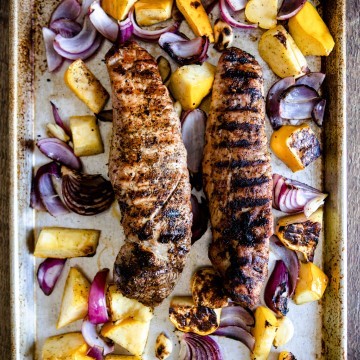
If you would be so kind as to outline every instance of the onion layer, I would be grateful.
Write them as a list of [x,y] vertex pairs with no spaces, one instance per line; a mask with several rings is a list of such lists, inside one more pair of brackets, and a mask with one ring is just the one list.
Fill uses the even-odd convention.
[[90,357],[95,359],[96,360],[103,360],[103,348],[98,346],[94,346],[89,349],[86,355]]
[[132,23],[130,19],[128,18],[127,18],[124,20],[119,22],[119,36],[118,40],[120,44],[122,44],[129,40],[131,37],[133,33],[134,28]]
[[264,298],[266,305],[278,315],[281,316],[286,316],[289,310],[288,307],[288,301],[290,293],[289,286],[289,276],[288,271],[285,264],[282,260],[277,260],[273,271],[269,278],[269,279],[265,288]]
[[53,22],[59,19],[64,19],[75,20],[79,15],[81,10],[81,6],[79,2],[76,0],[64,0],[60,2],[60,3],[55,9],[51,16],[50,21],[50,27]]
[[93,324],[99,324],[107,322],[109,318],[107,311],[105,291],[106,289],[106,279],[109,272],[109,269],[106,268],[101,270],[96,274],[92,283],[90,289],[88,304],[88,313],[89,321]]
[[258,24],[248,24],[239,22],[232,17],[229,10],[227,6],[226,0],[219,0],[219,5],[221,16],[225,22],[234,27],[244,29],[250,29],[257,28]]
[[62,19],[55,20],[55,21],[51,23],[51,30],[53,30],[56,34],[60,34],[63,37],[67,38],[71,38],[78,34],[81,31],[82,27],[80,24],[72,20],[62,18]]
[[214,335],[220,336],[224,336],[228,338],[242,342],[245,346],[247,346],[250,351],[253,351],[255,343],[255,339],[251,334],[251,333],[244,329],[240,327],[236,326],[223,326],[225,327],[220,326],[213,334]]
[[277,17],[278,20],[286,20],[292,17],[298,13],[306,3],[306,0],[283,0],[283,1],[279,10]]
[[251,327],[254,326],[255,321],[254,316],[251,312],[247,310],[240,306],[235,305],[229,306],[222,309],[221,317],[220,322],[220,327],[233,326],[240,327],[249,332]]
[[192,244],[196,241],[201,238],[206,231],[208,226],[209,212],[207,204],[205,199],[203,197],[201,203],[199,203],[196,196],[193,193],[191,196],[191,201],[193,218],[192,229],[191,227],[192,233]]
[[45,47],[47,63],[49,72],[53,72],[61,66],[63,62],[63,58],[56,52],[53,46],[53,42],[56,36],[56,33],[55,33],[51,30],[43,26],[42,31]]
[[244,9],[248,1],[246,0],[227,0],[227,2],[231,9],[236,12]]
[[311,72],[300,77],[296,80],[296,84],[299,85],[305,85],[317,91],[319,90],[325,78],[325,74],[320,72]]
[[324,99],[322,99],[315,105],[312,111],[312,117],[316,124],[320,127],[322,126],[325,112],[326,100]]
[[52,107],[53,115],[55,123],[63,129],[68,136],[71,136],[71,132],[69,128],[63,123],[63,121],[60,116],[58,112],[58,109],[54,103],[50,101],[50,103]]
[[273,174],[273,207],[278,210],[288,213],[294,213],[304,211],[306,217],[308,217],[319,208],[323,203],[328,194],[325,194],[316,189],[305,184],[282,176],[278,174]]
[[106,180],[100,175],[91,175],[82,173],[77,171],[73,171],[63,166],[61,170],[62,174],[62,193],[64,201],[67,207],[74,212],[80,215],[86,215],[84,216],[94,215],[102,212],[109,208],[114,200],[114,193],[110,181]]
[[47,296],[51,294],[63,269],[66,259],[61,259],[47,258],[40,264],[37,273],[37,277],[39,285],[41,289]]

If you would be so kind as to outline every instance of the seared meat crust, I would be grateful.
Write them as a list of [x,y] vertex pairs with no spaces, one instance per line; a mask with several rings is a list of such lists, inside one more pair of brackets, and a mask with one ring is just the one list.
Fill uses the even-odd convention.
[[129,42],[119,47],[114,47],[106,54],[106,62],[112,85],[113,118],[113,131],[109,162],[109,174],[122,214],[121,222],[125,233],[125,243],[120,250],[114,266],[114,278],[124,295],[138,300],[148,306],[156,306],[170,294],[184,266],[186,257],[190,249],[192,216],[190,199],[191,191],[186,160],[186,151],[181,138],[180,121],[174,110],[167,88],[163,84],[155,61],[147,51],[134,42]]
[[222,276],[229,296],[236,302],[246,307],[252,307],[258,302],[262,286],[267,274],[269,250],[269,238],[272,233],[273,222],[271,210],[272,196],[272,173],[265,132],[265,107],[263,93],[263,81],[261,68],[253,56],[237,48],[230,48],[222,54],[218,64],[213,88],[210,115],[207,121],[206,138],[203,161],[204,188],[209,202],[213,239],[209,249],[209,256],[214,266]]

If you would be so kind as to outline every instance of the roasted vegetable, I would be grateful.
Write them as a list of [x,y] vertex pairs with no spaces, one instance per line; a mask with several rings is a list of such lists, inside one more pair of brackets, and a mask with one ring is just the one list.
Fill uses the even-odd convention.
[[57,138],[62,141],[67,142],[71,139],[70,138],[63,129],[59,125],[51,123],[48,123],[46,127],[47,127],[47,132],[53,137]]
[[284,345],[289,342],[292,338],[294,334],[294,328],[293,324],[289,318],[285,316],[279,319],[278,320],[278,329],[275,336],[273,343],[274,346],[277,347]]
[[299,278],[293,299],[297,305],[304,304],[310,302],[319,300],[323,295],[327,286],[328,282],[328,278],[324,272],[314,264],[310,262],[306,263],[302,262],[300,264]]
[[278,4],[277,0],[251,0],[247,2],[245,9],[245,15],[248,21],[259,24],[257,25],[264,29],[269,29],[275,27],[277,23],[277,16]]
[[212,309],[201,306],[196,306],[191,297],[174,297],[171,301],[169,311],[169,316],[170,320],[178,330],[185,332],[192,332],[201,335],[207,335],[212,333],[219,327],[220,321],[221,309]]
[[278,360],[296,360],[295,356],[290,352],[284,351],[279,354]]
[[267,360],[268,356],[270,352],[273,341],[275,337],[278,326],[278,322],[274,314],[270,310],[263,306],[258,306],[255,311],[255,326],[252,333],[255,338],[255,344],[254,349],[251,354],[251,360]]
[[169,86],[171,92],[175,99],[180,102],[184,110],[194,109],[198,107],[205,96],[208,95],[211,90],[215,74],[215,67],[209,63],[206,62],[201,65],[190,65],[179,67],[171,76]]
[[276,234],[283,244],[290,249],[298,251],[302,253],[307,261],[313,261],[315,251],[319,240],[320,234],[322,228],[323,210],[324,209],[320,208],[308,218],[302,213],[283,217],[278,220],[276,227]]
[[100,231],[91,229],[74,229],[58,227],[44,227],[41,231],[35,247],[34,256],[42,258],[52,257],[61,259],[85,256],[90,256],[95,254],[100,235]]
[[212,29],[209,18],[200,0],[176,0],[176,4],[178,8],[183,15],[193,31],[197,36],[201,36],[205,35],[209,38],[210,42],[214,42],[213,30]]
[[171,340],[167,337],[165,333],[160,333],[156,339],[155,350],[155,354],[158,359],[163,360],[164,360],[169,357],[172,352],[173,348],[173,346]]
[[42,351],[42,360],[91,360],[91,358],[86,356],[86,354],[89,348],[80,332],[73,332],[54,336],[47,338],[43,346]]
[[306,124],[302,124],[297,126],[289,125],[285,125],[273,132],[270,142],[270,146],[274,154],[281,160],[294,172],[305,169],[309,164],[318,158],[321,154],[319,142],[311,128]]
[[135,4],[137,0],[102,0],[101,5],[105,12],[117,20],[124,20],[128,14],[131,7]]
[[219,51],[223,51],[227,48],[230,47],[233,41],[234,37],[232,29],[232,27],[224,21],[219,18],[215,21],[214,28],[214,35],[215,41],[214,48]]
[[125,320],[112,323],[106,323],[101,330],[101,334],[106,337],[112,340],[117,344],[128,350],[131,354],[139,356],[143,353],[147,341],[150,325],[150,321],[143,322],[129,318]]
[[71,129],[74,152],[77,156],[83,156],[96,155],[104,152],[103,144],[97,121],[95,116],[71,116],[70,119],[70,129]]
[[173,4],[173,0],[138,0],[134,5],[135,10],[136,22],[141,26],[147,26],[155,24],[160,22],[165,21],[171,18],[171,13]]
[[258,46],[260,55],[269,66],[274,73],[280,77],[285,78],[283,77],[293,76],[298,77],[304,74],[308,70],[307,65],[307,61],[299,49],[290,35],[281,24],[267,31],[260,38]]
[[157,63],[162,80],[164,84],[169,80],[171,73],[171,67],[169,62],[165,57],[161,56],[160,55],[157,59]]
[[223,282],[221,276],[217,274],[213,268],[209,267],[198,270],[192,277],[192,292],[193,300],[196,306],[202,306],[212,308],[214,309],[226,307],[228,304],[228,296],[224,294],[223,289]]
[[82,273],[76,268],[72,267],[69,272],[65,285],[63,293],[61,306],[57,326],[58,329],[71,323],[77,320],[83,319],[86,315],[88,311],[88,300],[90,288],[90,283]]
[[89,107],[91,111],[95,113],[99,113],[104,107],[109,97],[108,93],[101,83],[87,67],[84,62],[80,58],[71,64],[66,71],[64,77],[65,82],[70,89],[74,92],[77,97],[81,100]]
[[334,47],[334,41],[326,25],[315,8],[310,2],[306,2],[302,9],[288,21],[289,31],[298,47],[305,56],[311,55],[320,56],[328,56]]
[[107,301],[112,321],[121,321],[127,319],[131,317],[135,320],[143,322],[147,322],[151,320],[153,316],[153,314],[150,308],[142,304],[136,300],[125,297],[120,291],[115,284],[109,284],[106,295],[107,297]]

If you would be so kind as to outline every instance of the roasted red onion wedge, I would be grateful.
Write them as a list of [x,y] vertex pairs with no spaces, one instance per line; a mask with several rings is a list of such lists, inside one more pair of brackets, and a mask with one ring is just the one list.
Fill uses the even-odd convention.
[[53,22],[59,19],[64,19],[75,20],[79,15],[81,11],[81,6],[78,0],[64,0],[60,2],[60,3],[56,8],[52,14],[50,20],[50,27]]
[[120,44],[124,43],[131,38],[134,29],[131,21],[128,17],[124,20],[119,22],[119,36],[118,40]]
[[256,24],[242,23],[238,21],[233,18],[227,5],[226,0],[220,0],[219,2],[219,6],[222,19],[227,23],[232,26],[237,28],[246,29],[250,29],[257,28],[258,25]]
[[41,152],[51,159],[61,163],[61,164],[65,165],[70,168],[76,170],[81,170],[82,166],[80,158],[75,155],[72,148],[64,142],[56,138],[45,138],[37,142],[38,147]]
[[191,201],[193,218],[192,229],[191,227],[192,233],[192,243],[200,239],[207,230],[209,217],[209,212],[207,204],[203,197],[201,203],[199,203],[196,196],[193,193],[191,196]]
[[207,51],[210,43],[208,37],[204,36],[189,40],[182,39],[178,41],[169,41],[170,36],[166,33],[161,35],[159,39],[159,45],[180,65],[198,64],[202,64],[207,58]]
[[220,322],[220,327],[224,327],[231,326],[240,327],[249,332],[250,332],[250,328],[254,326],[255,320],[253,314],[249,311],[240,306],[235,305],[231,305],[222,309],[221,317]]
[[69,128],[65,125],[62,119],[59,114],[58,109],[55,104],[51,101],[50,100],[51,107],[52,105],[52,110],[55,123],[63,129],[68,136],[71,136],[71,132]]
[[104,359],[103,352],[103,348],[98,346],[94,346],[89,349],[86,355],[96,360],[102,360]]
[[112,122],[113,120],[113,110],[111,109],[112,110],[108,109],[110,110],[104,110],[94,115],[98,118],[97,119],[103,122]]
[[[82,30],[75,36],[71,38],[63,38],[60,34],[56,35],[54,42],[54,47],[57,52],[62,56],[71,60],[74,60],[74,57],[68,55],[76,55],[75,59],[79,58],[79,54],[83,54],[88,50],[93,47],[96,42],[97,38],[97,31],[90,20],[88,16],[86,16],[84,22]],[[81,58],[84,59],[83,55]]]
[[53,72],[61,66],[63,62],[63,57],[58,54],[55,50],[53,44],[54,40],[56,36],[56,33],[49,29],[43,26],[42,31],[45,47],[46,56],[48,68],[49,72]]
[[82,27],[81,25],[73,20],[65,19],[60,19],[53,21],[51,24],[51,30],[53,30],[56,34],[60,34],[63,37],[67,38],[71,38],[78,34],[81,31]]
[[289,276],[287,268],[285,264],[282,260],[277,260],[273,271],[268,280],[266,287],[265,286],[264,298],[266,305],[279,316],[286,316],[289,310],[288,307],[288,300],[290,295]]
[[81,24],[83,24],[85,16],[87,16],[89,11],[89,8],[92,3],[95,0],[81,0],[81,4],[82,4],[80,13],[76,19],[77,22]]
[[88,304],[88,315],[89,321],[93,324],[101,324],[107,322],[109,318],[107,311],[105,290],[106,292],[106,281],[108,273],[109,273],[109,269],[106,268],[101,270],[96,274],[92,283],[90,289]]
[[251,333],[241,327],[237,326],[223,326],[225,327],[220,326],[213,334],[213,335],[222,336],[235,340],[242,342],[250,351],[253,351],[255,343],[255,339],[251,334]]
[[313,100],[317,100],[319,99],[319,95],[316,90],[306,85],[297,84],[295,85],[290,87],[283,93],[282,98],[281,100],[290,103],[299,103],[303,104],[309,102]]
[[89,8],[89,18],[96,30],[100,33],[107,39],[114,43],[117,39],[119,34],[119,24],[114,19],[107,15],[101,6],[99,0],[94,0]]
[[192,333],[182,333],[181,343],[181,347],[179,355],[179,360],[223,360],[220,348],[216,341],[209,336],[202,336]]
[[133,31],[134,35],[135,35],[142,39],[149,40],[158,40],[161,35],[166,32],[175,32],[179,27],[179,23],[175,22],[162,29],[156,30],[146,30],[141,28],[136,22],[134,14],[134,6],[130,11],[128,16],[133,26]]
[[278,12],[277,19],[280,20],[286,20],[292,17],[298,13],[305,4],[307,0],[283,0],[283,1]]
[[288,271],[289,277],[289,298],[293,295],[296,287],[299,275],[299,261],[295,251],[289,249],[283,245],[281,241],[274,234],[270,239],[270,247],[271,251],[281,259],[284,263]]
[[305,85],[317,91],[319,90],[325,78],[325,74],[320,72],[312,72],[299,77],[296,81],[296,85]]
[[114,200],[114,193],[110,181],[106,180],[100,175],[91,175],[71,170],[63,166],[61,169],[62,175],[62,196],[67,207],[72,211],[80,215],[88,216],[97,214],[102,212],[109,208]]
[[305,215],[308,217],[321,206],[322,206],[327,195],[312,187],[305,184],[282,176],[278,174],[273,174],[273,207],[278,210],[288,213],[294,213],[304,211]]
[[246,0],[227,0],[227,3],[233,11],[239,11],[244,9],[248,1]]
[[182,130],[181,128],[183,142],[187,151],[187,159],[188,169],[192,172],[197,174],[200,170],[203,150],[205,142],[205,136],[206,116],[205,112],[200,109],[197,109],[186,112],[182,120]]
[[104,341],[100,336],[97,331],[96,325],[88,320],[87,316],[83,321],[81,330],[82,332],[83,337],[86,343],[92,348],[96,347],[100,349],[101,349],[101,354],[106,355],[113,352],[114,348],[113,344],[109,344]]
[[271,124],[274,129],[277,129],[283,125],[283,120],[280,114],[280,101],[283,93],[291,86],[295,84],[295,80],[293,76],[287,77],[280,80],[275,83],[270,89],[267,95],[266,104],[266,112]]
[[37,273],[37,277],[39,285],[44,294],[48,296],[51,294],[63,269],[66,259],[61,259],[47,258],[40,264]]
[[320,127],[322,126],[325,112],[326,101],[327,100],[323,99],[319,101],[314,107],[311,115],[316,124]]
[[[41,202],[47,211],[54,217],[68,213],[69,211],[64,205],[55,190],[52,181],[52,175],[59,180],[61,176],[60,169],[59,165],[54,162],[51,162],[40,167],[37,171],[34,179],[33,186],[33,195],[36,199],[36,203]],[[33,206],[33,202],[30,204]]]

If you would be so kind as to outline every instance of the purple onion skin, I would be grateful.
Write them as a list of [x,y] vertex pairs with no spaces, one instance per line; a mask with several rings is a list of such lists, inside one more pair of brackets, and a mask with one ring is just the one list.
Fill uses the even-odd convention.
[[286,20],[295,15],[300,11],[305,4],[307,0],[284,0],[279,10],[277,17],[278,20]]
[[[37,277],[39,285],[44,294],[48,296],[52,293],[54,289],[58,279],[60,276],[66,261],[66,259],[61,259],[47,258],[40,264],[37,273]],[[53,271],[55,267],[55,272]]]
[[286,316],[289,310],[288,308],[289,290],[289,274],[284,262],[281,260],[277,260],[273,271],[267,283],[265,290],[264,297],[266,305],[278,315],[281,316]]
[[204,359],[211,360],[224,360],[219,346],[215,340],[209,336],[202,336],[192,333],[184,333],[182,341],[186,344],[187,350],[185,356],[180,358],[179,360],[206,360]]
[[254,349],[255,341],[254,337],[251,334],[251,333],[244,329],[240,327],[236,326],[226,326],[222,327],[220,326],[213,334],[213,335],[222,336],[235,340],[242,342],[251,351]]
[[99,271],[95,276],[90,288],[89,298],[88,305],[88,316],[91,323],[96,324],[101,324],[107,322],[109,318],[108,315],[107,310],[105,293],[106,287],[106,279],[109,272],[109,269],[106,268]]
[[94,346],[89,349],[86,355],[90,357],[95,359],[96,360],[102,360],[104,359],[103,352],[103,348],[102,348],[98,346]]
[[325,74],[320,72],[311,72],[309,73],[304,75],[300,77],[296,80],[296,84],[299,85],[306,85],[312,88],[317,92],[320,88],[325,78]]

